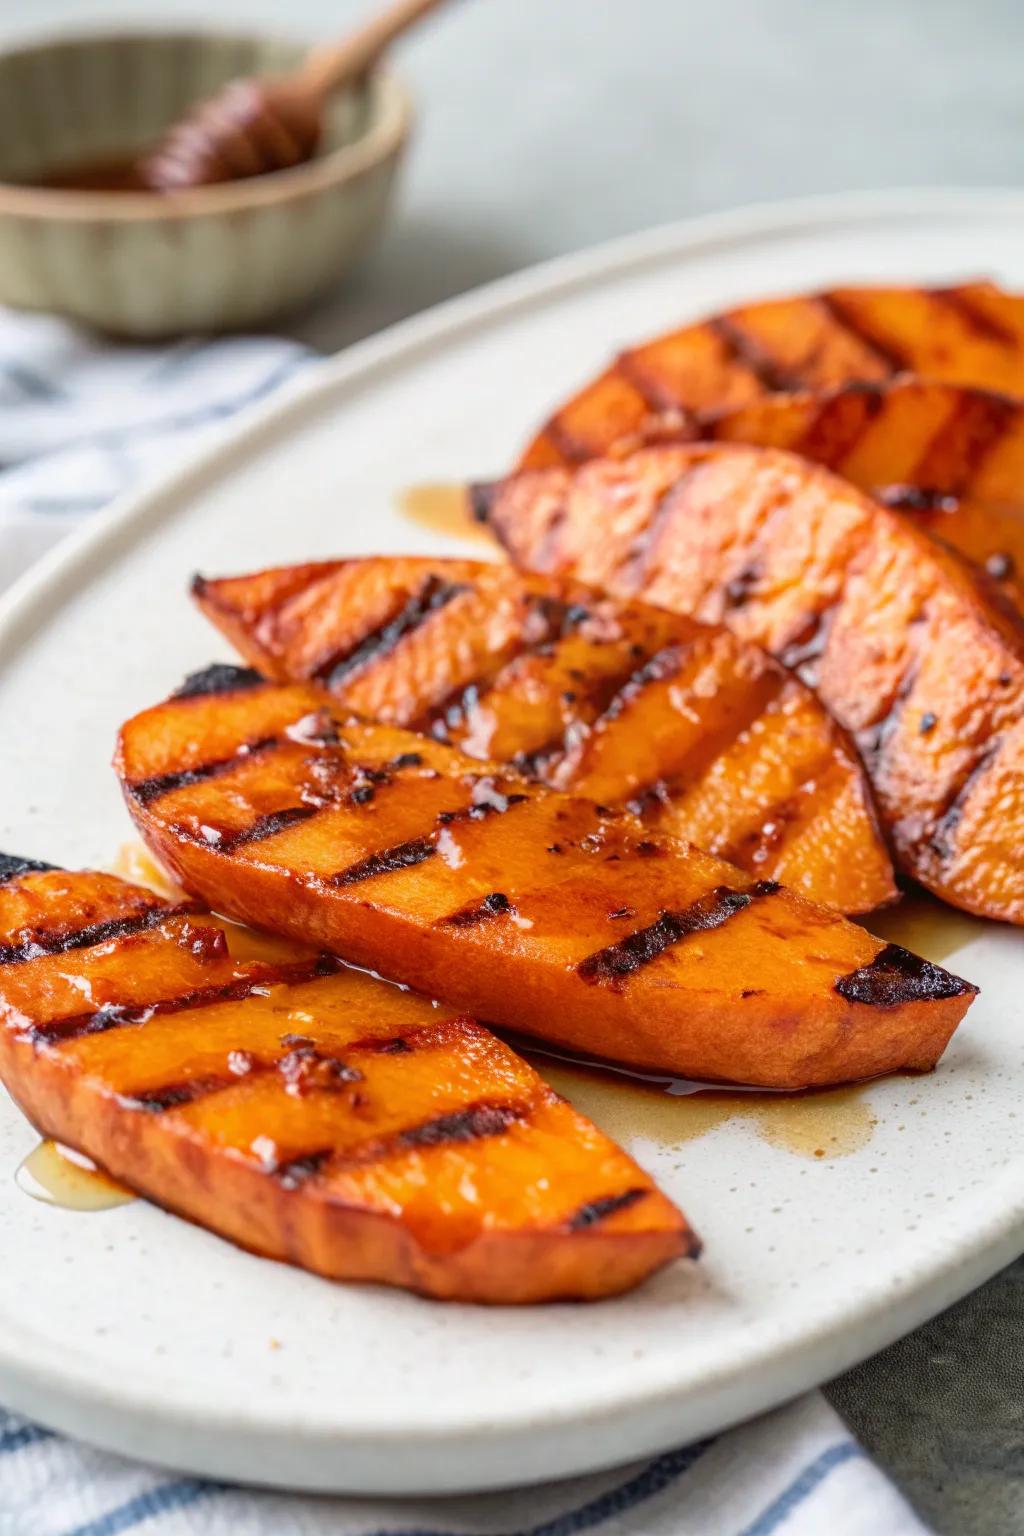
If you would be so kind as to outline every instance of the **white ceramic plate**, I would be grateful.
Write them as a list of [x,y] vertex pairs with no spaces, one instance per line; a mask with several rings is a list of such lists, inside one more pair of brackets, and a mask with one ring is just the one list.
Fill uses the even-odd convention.
[[[14,1187],[13,1170],[35,1137],[9,1102],[0,1103],[0,1400],[101,1445],[205,1473],[313,1488],[390,1492],[470,1489],[566,1475],[678,1444],[783,1400],[872,1352],[975,1286],[1024,1247],[1022,934],[956,917],[921,928],[917,942],[984,987],[936,1074],[883,1081],[840,1101],[817,1127],[771,1109],[723,1118],[707,1106],[573,1082],[580,1103],[627,1143],[685,1209],[707,1242],[700,1265],[677,1265],[632,1296],[595,1306],[500,1311],[437,1305],[379,1289],[337,1286],[246,1254],[141,1202],[98,1215],[39,1206]],[[188,607],[184,584],[197,566],[212,574],[335,553],[459,550],[401,520],[394,495],[410,483],[498,472],[550,406],[622,344],[731,301],[844,280],[945,279],[984,273],[1024,286],[1024,196],[929,193],[813,203],[697,221],[562,262],[446,306],[324,365],[308,385],[250,416],[213,451],[104,518],[30,574],[0,607],[0,848],[71,864],[107,862],[129,829],[107,761],[118,722],[226,648]]]

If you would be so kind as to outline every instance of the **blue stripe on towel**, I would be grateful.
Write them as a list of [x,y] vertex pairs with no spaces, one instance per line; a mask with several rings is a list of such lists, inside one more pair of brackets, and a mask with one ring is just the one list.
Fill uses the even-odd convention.
[[146,1521],[189,1506],[223,1491],[223,1485],[190,1478],[158,1485],[100,1516],[63,1534],[63,1536],[118,1536]]
[[24,1424],[0,1429],[0,1455],[13,1452],[27,1446],[53,1437],[50,1431],[33,1424]]
[[831,1447],[820,1454],[758,1518],[741,1532],[738,1536],[771,1536],[797,1507],[807,1498],[836,1467],[850,1460],[862,1457],[866,1454],[859,1445],[852,1441],[847,1441]]

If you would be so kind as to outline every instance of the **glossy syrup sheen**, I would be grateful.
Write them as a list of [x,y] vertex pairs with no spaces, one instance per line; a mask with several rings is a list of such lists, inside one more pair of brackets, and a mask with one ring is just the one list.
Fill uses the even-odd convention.
[[128,1203],[136,1198],[133,1192],[111,1178],[83,1155],[48,1138],[41,1141],[24,1159],[17,1169],[15,1181],[21,1190],[36,1200],[76,1211],[102,1211]]

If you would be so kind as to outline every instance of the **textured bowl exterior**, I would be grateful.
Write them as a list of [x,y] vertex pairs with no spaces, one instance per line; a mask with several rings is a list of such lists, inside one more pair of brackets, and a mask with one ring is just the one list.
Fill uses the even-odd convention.
[[70,38],[0,54],[0,304],[54,312],[116,334],[148,338],[187,331],[223,331],[252,326],[305,303],[335,284],[377,233],[386,215],[410,120],[405,92],[391,76],[379,74],[359,93],[343,93],[331,103],[325,124],[325,151],[307,165],[276,175],[169,195],[53,190],[24,184],[53,167],[100,161],[144,149],[187,106],[234,76],[283,69],[301,56],[301,47],[272,40],[196,33]]

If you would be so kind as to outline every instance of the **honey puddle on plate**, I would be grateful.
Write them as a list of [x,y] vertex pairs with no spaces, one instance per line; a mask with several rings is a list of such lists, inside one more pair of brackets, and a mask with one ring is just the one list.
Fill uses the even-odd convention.
[[15,1174],[15,1182],[22,1191],[37,1200],[68,1209],[93,1212],[110,1209],[134,1201],[134,1193],[108,1176],[86,1157],[50,1139],[44,1139],[23,1160]]
[[491,542],[488,531],[473,519],[465,484],[438,482],[409,486],[398,495],[398,507],[403,516],[420,526],[448,537]]

